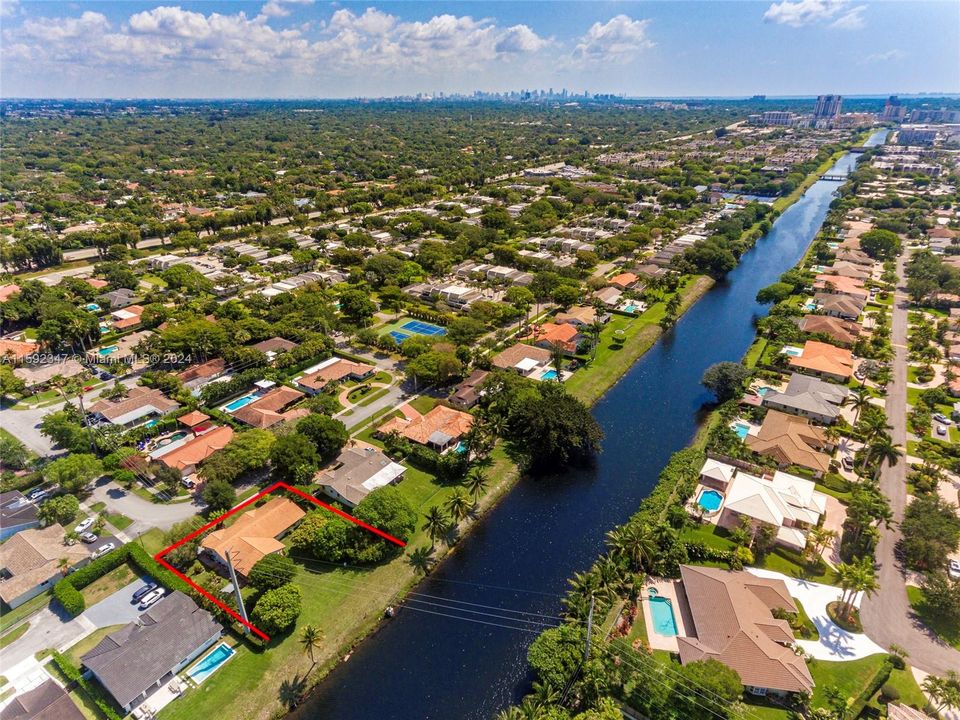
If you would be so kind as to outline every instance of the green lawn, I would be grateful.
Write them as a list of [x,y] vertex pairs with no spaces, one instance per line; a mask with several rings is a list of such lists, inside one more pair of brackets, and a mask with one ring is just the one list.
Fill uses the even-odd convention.
[[813,706],[826,706],[826,690],[830,687],[836,687],[843,696],[851,700],[856,697],[875,675],[882,665],[886,655],[881,653],[857,660],[847,661],[832,661],[814,660],[809,663],[811,674],[815,682],[815,686],[811,702]]
[[115,528],[120,531],[124,530],[132,524],[133,520],[120,513],[106,513],[106,521]]
[[0,637],[0,649],[11,644],[22,636],[29,628],[29,623],[25,622]]
[[426,414],[436,406],[438,401],[432,397],[424,395],[421,395],[406,403],[422,414]]
[[[926,699],[908,667],[902,670],[893,669],[886,684],[896,688],[900,694],[899,702],[922,710],[927,704]],[[871,700],[869,705],[879,710],[885,706],[880,701],[880,691]]]
[[157,528],[153,528],[139,535],[139,541],[144,549],[152,556],[157,553],[165,547],[164,536],[163,531]]
[[925,601],[923,590],[918,587],[907,585],[907,592],[910,604],[921,622],[931,630],[940,638],[960,650],[960,629],[944,621],[929,607]]
[[0,631],[4,630],[47,605],[50,600],[50,592],[44,592],[20,605],[15,609],[3,608],[2,615],[0,615]]
[[751,368],[755,367],[767,345],[766,339],[762,338],[758,338],[751,346],[744,357],[743,362],[744,365]]
[[128,563],[124,563],[84,588],[80,591],[84,598],[87,608],[100,601],[134,581],[137,575]]

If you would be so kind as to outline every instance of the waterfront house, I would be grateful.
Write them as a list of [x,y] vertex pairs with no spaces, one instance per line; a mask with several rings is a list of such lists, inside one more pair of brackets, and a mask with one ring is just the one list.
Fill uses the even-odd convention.
[[839,275],[820,274],[816,276],[813,286],[814,290],[829,292],[833,294],[845,295],[866,302],[869,298],[869,291],[864,287],[864,283],[860,280]]
[[406,439],[442,452],[457,445],[459,441],[469,430],[473,423],[473,415],[441,405],[436,406],[425,414],[421,414],[407,403],[399,408],[404,416],[392,418],[378,428],[377,433],[381,437],[393,432],[397,432]]
[[862,328],[857,323],[825,315],[808,314],[801,319],[799,326],[802,331],[813,334],[821,334],[827,336],[843,347],[852,347],[859,337]]
[[71,568],[85,564],[89,559],[89,552],[86,545],[79,543],[67,546],[64,542],[65,529],[58,524],[53,524],[41,529],[32,528],[16,532],[0,545],[0,599],[12,609],[48,590]]
[[622,291],[612,286],[595,291],[592,295],[606,306],[610,308],[614,308],[620,304],[623,295]]
[[286,547],[280,541],[306,514],[297,504],[284,497],[274,497],[263,505],[243,512],[233,524],[210,533],[200,543],[201,554],[224,570],[228,567],[227,556],[228,552],[235,571],[245,578],[257,562],[267,555],[282,552]]
[[813,340],[807,340],[803,347],[802,354],[789,357],[789,364],[791,368],[804,373],[845,383],[853,373],[854,367],[852,352],[848,349]]
[[594,307],[586,306],[574,306],[565,311],[557,313],[554,318],[554,322],[558,324],[569,324],[579,328],[592,326],[595,322],[606,323],[611,317],[607,314],[599,315]]
[[532,340],[535,346],[548,350],[559,348],[566,355],[574,355],[583,339],[576,325],[567,324],[545,323],[535,329],[527,338]]
[[860,316],[866,304],[866,300],[833,293],[817,293],[814,297],[814,303],[823,315],[854,321]]
[[859,264],[843,260],[838,260],[832,266],[828,267],[824,270],[824,274],[843,276],[863,281],[868,280],[871,276],[870,268]]
[[549,350],[529,345],[518,343],[502,351],[493,357],[491,362],[495,368],[512,370],[527,377],[534,375],[539,371],[549,367],[552,358]]
[[850,392],[846,386],[826,382],[815,377],[794,373],[784,391],[769,391],[762,397],[762,406],[813,420],[822,424],[831,424],[837,420],[840,415],[840,408]]
[[833,446],[823,430],[812,425],[805,419],[775,410],[768,410],[760,429],[756,435],[746,435],[745,442],[749,449],[761,455],[772,457],[780,467],[795,465],[811,470],[818,478],[830,470],[830,456],[826,451],[832,451]]
[[191,598],[179,591],[174,591],[133,621],[107,636],[80,658],[83,667],[90,671],[123,710],[128,712],[137,706],[154,690],[173,680],[174,676],[221,638],[223,629],[206,610],[201,609]]
[[399,482],[407,471],[404,466],[393,461],[377,448],[363,444],[343,450],[330,467],[317,473],[315,479],[325,494],[350,508],[354,507],[375,489]]
[[680,565],[682,587],[690,612],[689,635],[677,638],[681,664],[714,659],[735,670],[748,693],[760,696],[771,694],[812,693],[814,682],[804,659],[794,651],[794,636],[788,621],[774,617],[774,611],[782,610],[796,614],[798,609],[782,580],[761,578],[744,571],[731,571],[698,566]]

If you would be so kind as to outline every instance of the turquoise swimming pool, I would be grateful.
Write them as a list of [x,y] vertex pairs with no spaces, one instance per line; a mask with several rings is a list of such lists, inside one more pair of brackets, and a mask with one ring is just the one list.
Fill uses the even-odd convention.
[[708,512],[714,512],[719,509],[723,501],[723,495],[718,491],[711,489],[704,489],[700,494],[697,501],[701,508]]
[[738,422],[733,425],[733,429],[737,435],[741,438],[741,440],[745,439],[749,432],[750,426],[747,424],[742,422]]
[[771,392],[775,392],[775,389],[767,386],[763,386],[758,389],[757,393],[760,397],[764,397]]
[[558,375],[556,370],[552,369],[546,372],[541,376],[541,380],[555,380]]
[[89,304],[85,305],[85,309],[92,312],[97,312],[101,310],[101,308],[98,304],[94,303],[87,303]]
[[257,393],[251,393],[236,399],[225,405],[224,408],[229,412],[234,412],[254,401],[257,397]]
[[98,354],[102,356],[106,356],[114,353],[118,351],[118,346],[112,345],[113,346],[103,347],[98,349]]
[[659,635],[667,637],[676,637],[678,634],[678,630],[671,601],[667,598],[652,594],[649,598],[649,605],[654,632]]
[[800,357],[803,353],[803,349],[793,346],[784,346],[780,353],[793,357]]
[[231,648],[225,643],[221,643],[211,652],[207,655],[186,673],[195,683],[200,684],[221,666],[225,662],[235,654],[235,650]]

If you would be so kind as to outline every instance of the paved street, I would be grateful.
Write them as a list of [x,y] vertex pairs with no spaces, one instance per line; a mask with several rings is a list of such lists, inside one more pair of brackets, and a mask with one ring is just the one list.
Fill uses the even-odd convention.
[[102,479],[94,486],[91,496],[87,500],[88,505],[102,501],[113,511],[121,513],[135,522],[124,530],[125,534],[131,538],[153,527],[166,530],[178,522],[188,519],[204,508],[197,500],[165,504],[153,503],[131,492],[125,490],[115,482]]
[[3,649],[3,663],[7,668],[34,656],[38,652],[48,648],[63,650],[71,646],[98,628],[129,622],[137,617],[136,607],[129,602],[134,590],[142,584],[142,580],[138,579],[89,608],[77,618],[72,618],[54,602],[33,615],[29,620],[30,628],[23,636]]
[[[867,635],[884,649],[895,643],[909,652],[909,663],[926,672],[941,675],[947,671],[960,669],[960,652],[943,643],[915,620],[908,599],[905,586],[906,574],[895,558],[895,551],[900,535],[898,528],[907,504],[906,480],[907,462],[903,460],[892,467],[884,465],[880,480],[882,489],[889,499],[896,523],[895,528],[882,527],[876,556],[879,567],[879,590],[872,597],[863,599],[861,610],[861,619]],[[888,386],[886,409],[894,444],[906,447],[907,318],[909,301],[904,288],[904,267],[909,254],[905,253],[898,259],[897,268],[899,279],[892,317],[892,344],[894,349],[893,380]]]

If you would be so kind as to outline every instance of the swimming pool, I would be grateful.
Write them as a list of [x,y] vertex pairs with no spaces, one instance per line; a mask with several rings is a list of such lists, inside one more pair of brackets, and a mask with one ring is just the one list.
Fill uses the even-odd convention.
[[236,399],[225,405],[224,408],[229,412],[234,412],[254,401],[257,397],[257,393],[251,393]]
[[101,323],[100,325],[99,323],[99,328],[101,335],[106,334],[110,332],[110,328],[108,325]]
[[782,348],[781,353],[788,355],[792,357],[801,357],[804,349],[789,345]]
[[737,422],[731,427],[735,432],[741,439],[741,440],[745,439],[749,432],[750,427],[748,424],[741,422]]
[[150,420],[146,423],[145,422],[145,427],[150,428],[155,427],[159,422],[159,420],[155,418]]
[[101,310],[101,307],[97,304],[91,302],[84,306],[86,310],[93,312],[97,312]]
[[118,346],[114,345],[113,346],[103,347],[98,349],[98,354],[101,356],[106,356],[114,353],[118,351]]
[[809,301],[804,304],[803,308],[811,312],[818,310],[818,305],[813,301]]
[[188,677],[199,685],[222,665],[226,661],[235,654],[235,650],[231,648],[225,643],[221,643],[216,648],[197,663],[187,673]]
[[700,494],[697,501],[701,508],[708,512],[714,512],[719,509],[723,501],[723,495],[718,491],[711,489],[704,489]]
[[777,391],[775,389],[768,386],[764,386],[757,389],[757,394],[761,397],[765,397],[768,393]]
[[634,313],[639,312],[641,306],[630,304],[623,308],[624,312]]
[[557,378],[558,374],[554,368],[543,373],[540,380],[553,380]]
[[659,635],[667,637],[676,637],[678,634],[677,626],[671,601],[667,598],[656,595],[650,595],[648,599],[654,632]]

